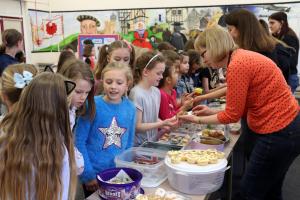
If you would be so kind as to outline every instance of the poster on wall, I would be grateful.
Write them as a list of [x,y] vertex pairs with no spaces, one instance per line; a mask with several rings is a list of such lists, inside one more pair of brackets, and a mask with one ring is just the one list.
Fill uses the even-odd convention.
[[95,60],[98,60],[98,55],[101,48],[104,44],[109,44],[115,41],[120,39],[119,36],[120,35],[112,34],[80,34],[78,37],[78,48],[79,58],[82,59],[83,59],[84,55],[84,49],[86,45],[90,45],[93,46],[94,52]]
[[[199,32],[208,27],[218,24],[224,27],[224,15],[235,9],[242,8],[247,9],[254,13],[258,18],[267,20],[270,15],[275,12],[282,11],[287,13],[289,24],[299,36],[300,30],[300,3],[289,3],[287,4],[272,4],[250,5],[232,5],[226,6],[204,7],[163,8],[159,9],[137,9],[100,11],[52,12],[51,15],[47,12],[33,10],[29,10],[29,14],[31,25],[33,46],[32,48],[33,52],[45,52],[60,51],[65,45],[71,45],[76,52],[78,45],[78,36],[82,34],[87,35],[98,35],[96,34],[108,35],[115,34],[137,46],[151,49],[156,48],[157,44],[163,41],[170,41],[175,28],[186,36],[186,40],[192,38]],[[47,31],[47,23],[48,25],[48,34]],[[55,31],[55,25],[57,28]]]

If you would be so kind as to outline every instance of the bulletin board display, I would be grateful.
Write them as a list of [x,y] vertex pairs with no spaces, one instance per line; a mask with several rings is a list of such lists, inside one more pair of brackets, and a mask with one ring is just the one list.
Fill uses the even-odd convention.
[[[2,44],[2,39],[1,41],[2,36],[2,32],[7,29],[15,29],[20,32],[23,36],[24,38],[23,24],[23,20],[22,18],[12,17],[4,16],[0,16],[0,44]],[[25,51],[25,47],[24,50],[22,51]]]
[[[120,36],[116,34],[98,34],[88,35],[80,34],[78,37],[78,48],[79,58],[81,59],[83,58],[83,54],[84,46],[86,43],[91,43],[94,45],[95,51],[95,58],[97,61],[99,53],[99,52],[102,46],[106,44],[109,44],[115,41],[120,39]],[[88,40],[90,41],[87,41]]]

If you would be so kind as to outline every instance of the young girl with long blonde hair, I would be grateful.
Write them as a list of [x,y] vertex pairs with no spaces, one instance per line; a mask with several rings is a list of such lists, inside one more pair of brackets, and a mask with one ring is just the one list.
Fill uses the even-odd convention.
[[30,199],[44,199],[61,200],[74,199],[76,187],[76,174],[74,153],[73,140],[69,123],[69,117],[67,101],[67,95],[74,86],[65,81],[61,75],[46,72],[39,75],[31,81],[29,85],[25,87],[18,101],[15,106],[14,111],[5,116],[0,126],[1,131],[0,140],[0,199],[4,200],[8,199],[19,200]]

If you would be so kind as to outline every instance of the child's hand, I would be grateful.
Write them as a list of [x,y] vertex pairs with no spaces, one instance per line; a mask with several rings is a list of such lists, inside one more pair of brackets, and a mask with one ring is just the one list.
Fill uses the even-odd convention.
[[206,116],[215,114],[215,112],[207,106],[203,105],[199,105],[195,107],[192,110],[194,115],[199,116]]
[[188,99],[193,98],[194,94],[194,92],[190,93],[184,93],[181,97],[181,102],[183,106],[183,102],[184,102]]
[[89,182],[85,183],[86,189],[86,190],[90,191],[94,191],[98,190],[99,186],[96,179],[93,180]]
[[186,98],[185,101],[183,101],[182,109],[180,110],[184,111],[188,111],[193,108],[193,102],[194,102],[193,98]]
[[173,117],[168,119],[167,119],[163,121],[163,126],[166,126],[171,128],[178,125],[178,121],[176,116]]

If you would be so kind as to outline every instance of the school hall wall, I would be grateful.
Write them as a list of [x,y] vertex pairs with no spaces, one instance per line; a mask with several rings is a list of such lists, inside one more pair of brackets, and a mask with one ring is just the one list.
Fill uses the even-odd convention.
[[175,7],[198,6],[224,5],[243,4],[252,4],[271,3],[292,2],[296,1],[280,0],[222,0],[209,0],[211,1],[203,0],[163,0],[165,1],[157,0],[128,0],[122,4],[119,3],[123,1],[115,0],[106,1],[96,0],[84,0],[86,1],[78,0],[52,0],[51,6],[52,10],[62,11],[67,10],[90,10],[105,9],[109,9],[144,8],[150,8]]
[[42,10],[51,12],[52,11],[69,11],[96,10],[126,9],[132,8],[151,8],[176,7],[199,6],[231,5],[238,4],[250,4],[273,3],[281,3],[298,2],[291,0],[247,0],[249,1],[241,0],[213,0],[209,1],[205,0],[164,0],[162,5],[162,1],[156,0],[129,0],[122,4],[119,3],[123,1],[115,0],[106,1],[98,0],[29,0],[0,0],[0,15],[11,16],[19,16],[23,17],[24,37],[25,44],[26,50],[26,54],[27,62],[35,64],[40,63],[56,63],[58,59],[59,54],[58,52],[48,53],[31,53],[32,47],[30,24],[30,21],[28,15],[28,9]]

